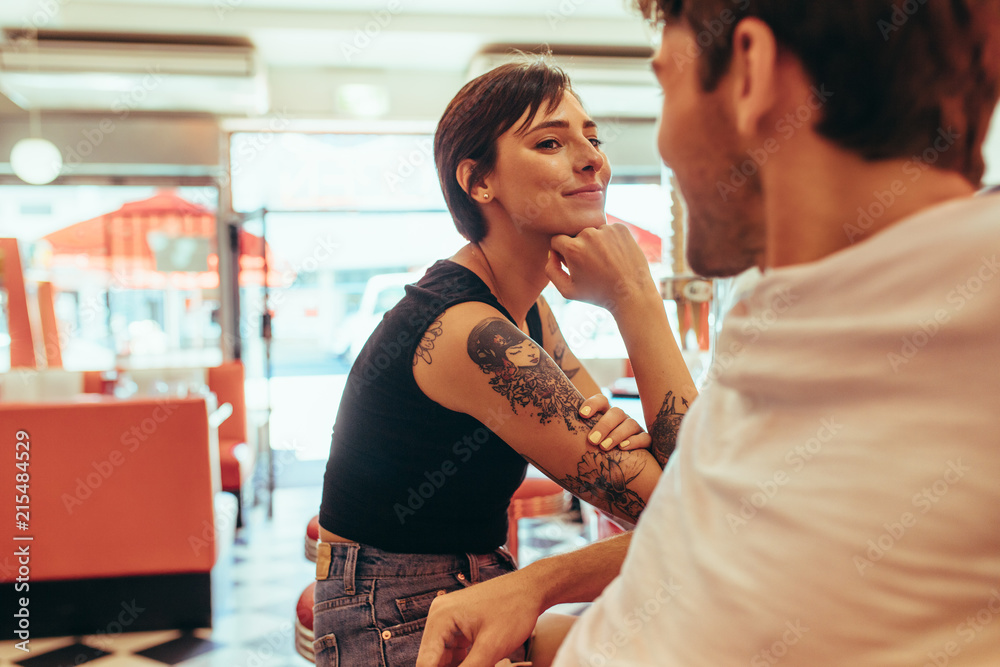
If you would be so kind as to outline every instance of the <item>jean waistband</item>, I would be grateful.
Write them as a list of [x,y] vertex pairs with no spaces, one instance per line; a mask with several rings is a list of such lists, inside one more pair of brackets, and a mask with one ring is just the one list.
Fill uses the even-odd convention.
[[354,542],[320,542],[318,546],[316,580],[343,578],[347,594],[353,594],[355,580],[457,573],[465,576],[469,584],[479,583],[479,568],[504,563],[516,567],[510,553],[503,547],[486,554],[415,554],[390,552]]

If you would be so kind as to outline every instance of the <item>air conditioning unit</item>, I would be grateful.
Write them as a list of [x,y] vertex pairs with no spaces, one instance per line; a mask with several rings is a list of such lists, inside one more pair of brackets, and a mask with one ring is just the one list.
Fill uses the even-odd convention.
[[20,107],[102,112],[120,115],[135,111],[180,112],[204,112],[224,115],[261,115],[268,110],[268,93],[265,73],[252,43],[245,38],[229,37],[89,33],[43,30],[35,32],[7,28],[0,38],[0,90]]
[[550,53],[554,63],[564,69],[570,77],[575,91],[581,98],[589,114],[596,118],[657,119],[662,106],[658,85],[650,67],[650,60],[653,54],[652,48],[551,45],[543,47],[514,44],[485,46],[470,62],[468,77],[472,79],[500,65],[517,58],[519,53]]

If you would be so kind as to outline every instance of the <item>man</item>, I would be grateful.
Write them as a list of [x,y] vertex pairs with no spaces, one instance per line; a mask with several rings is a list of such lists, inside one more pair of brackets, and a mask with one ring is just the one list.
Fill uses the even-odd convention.
[[[1000,445],[996,436],[1000,397],[1000,195],[973,196],[985,171],[981,148],[997,100],[1000,71],[1000,4],[995,0],[847,0],[804,3],[798,0],[656,0],[641,0],[640,8],[663,24],[663,40],[652,65],[665,94],[658,149],[675,171],[689,208],[689,262],[704,275],[729,275],[757,263],[764,277],[726,318],[710,380],[686,416],[678,447],[633,535],[609,540],[437,600],[432,606],[417,667],[457,663],[472,642],[465,665],[491,665],[531,632],[536,615],[552,604],[600,597],[565,636],[554,664],[561,666],[877,665],[884,667],[1000,664]],[[552,241],[569,274],[552,264],[551,278],[567,296],[606,303],[627,255],[612,227]],[[614,312],[625,337],[642,320],[619,294]],[[538,641],[548,651],[562,638],[539,632]]]

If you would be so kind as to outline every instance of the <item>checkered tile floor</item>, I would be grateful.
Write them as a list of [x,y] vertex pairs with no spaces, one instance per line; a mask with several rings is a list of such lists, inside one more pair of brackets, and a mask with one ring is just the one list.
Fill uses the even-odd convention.
[[[0,667],[74,667],[84,664],[95,667],[263,667],[308,667],[309,663],[294,651],[295,606],[299,596],[314,576],[314,565],[305,559],[303,552],[305,526],[318,509],[322,489],[309,487],[278,490],[275,495],[275,517],[268,522],[261,506],[253,509],[248,526],[240,530],[230,553],[223,552],[213,574],[213,628],[184,632],[177,630],[38,639],[30,640],[30,654],[17,649],[14,641],[0,642]],[[584,544],[581,525],[569,515],[548,520],[525,520],[521,521],[520,558],[522,565],[543,556],[575,548]]]

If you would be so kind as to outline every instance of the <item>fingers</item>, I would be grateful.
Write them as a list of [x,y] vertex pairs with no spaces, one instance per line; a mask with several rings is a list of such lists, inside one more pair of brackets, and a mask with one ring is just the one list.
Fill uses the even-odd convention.
[[[642,433],[642,426],[619,408],[615,407],[608,410],[598,421],[592,429],[588,437],[589,443],[599,446],[606,451]],[[626,448],[630,448],[633,443],[629,442]]]
[[440,598],[436,598],[432,603],[424,631],[415,667],[449,667],[456,664],[465,657],[470,643],[456,623],[455,618],[446,611],[441,609]]
[[573,288],[573,282],[571,277],[563,268],[563,258],[557,251],[551,250],[545,268],[546,275],[560,293],[566,298],[570,298],[569,295]]
[[643,432],[630,436],[619,443],[619,448],[623,450],[630,451],[640,449],[647,449],[651,446],[652,440],[651,436],[647,433]]
[[603,393],[599,393],[586,399],[580,406],[579,413],[582,417],[587,418],[591,417],[599,413],[608,412],[610,405],[608,398]]

